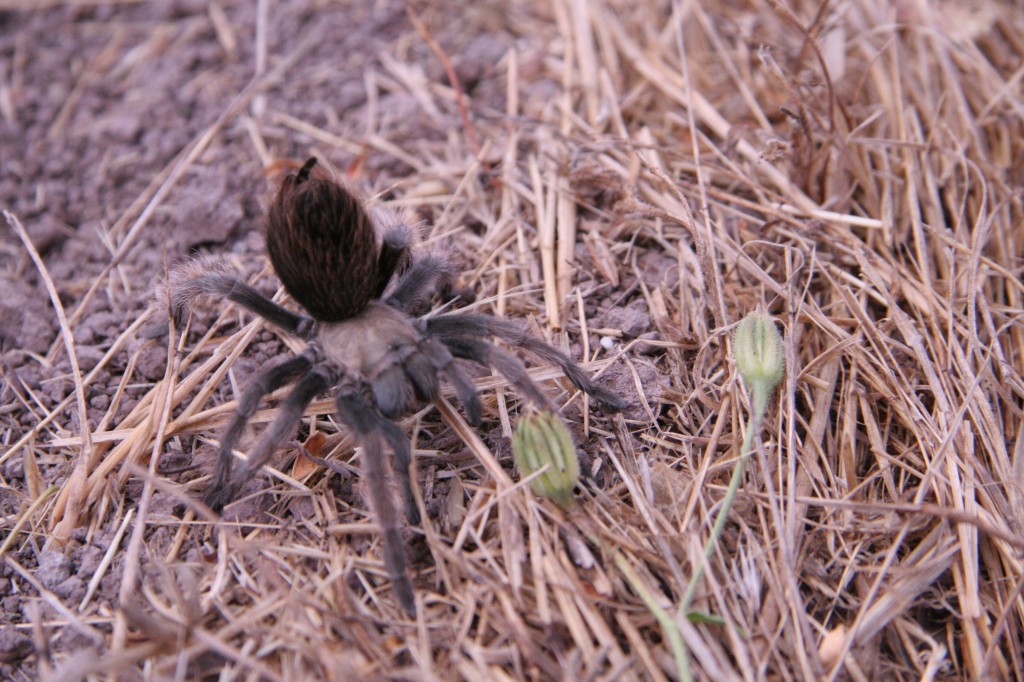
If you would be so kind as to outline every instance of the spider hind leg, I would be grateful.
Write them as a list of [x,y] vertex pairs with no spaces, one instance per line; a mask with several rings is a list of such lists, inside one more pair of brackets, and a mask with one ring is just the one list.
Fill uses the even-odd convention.
[[435,293],[439,294],[442,299],[450,298],[455,277],[455,271],[451,262],[446,257],[430,254],[415,260],[399,280],[385,302],[389,306],[415,316],[425,311]]
[[180,328],[188,309],[207,298],[226,298],[295,336],[307,339],[312,336],[314,324],[311,318],[291,311],[277,304],[246,283],[240,280],[226,263],[212,258],[198,258],[171,269],[169,276],[171,312],[177,327]]
[[406,268],[410,259],[409,252],[411,247],[412,237],[409,227],[403,223],[398,223],[389,228],[383,235],[377,265],[377,281],[375,287],[375,295],[378,299],[382,294],[394,275],[402,273]]

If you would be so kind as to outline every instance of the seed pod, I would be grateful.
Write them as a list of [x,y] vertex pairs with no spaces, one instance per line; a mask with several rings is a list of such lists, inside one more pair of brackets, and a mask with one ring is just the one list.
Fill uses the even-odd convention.
[[579,479],[580,470],[576,448],[570,433],[558,415],[547,411],[533,411],[518,420],[513,442],[514,457],[523,477],[529,477],[546,466],[546,470],[531,479],[529,483],[536,494],[549,498],[564,506],[571,501],[573,489]]
[[750,390],[757,410],[763,411],[771,394],[783,375],[785,363],[783,340],[773,320],[766,315],[759,313],[750,313],[738,325],[735,335],[735,359],[737,368]]

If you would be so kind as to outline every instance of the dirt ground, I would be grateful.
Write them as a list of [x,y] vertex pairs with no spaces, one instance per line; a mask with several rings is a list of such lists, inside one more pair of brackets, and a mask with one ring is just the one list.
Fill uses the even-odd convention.
[[[306,1],[22,2],[0,2],[0,206],[13,216],[0,225],[0,673],[3,679],[815,679],[1021,678],[1020,493],[1024,435],[1020,317],[1022,135],[1020,18],[999,2],[944,16],[912,3],[695,4],[598,2],[427,4]],[[477,431],[443,405],[426,407],[403,423],[413,438],[426,524],[405,532],[420,614],[410,620],[393,601],[351,439],[334,423],[329,397],[313,402],[301,431],[217,522],[193,504],[211,470],[218,435],[249,375],[301,346],[229,305],[197,312],[180,338],[160,334],[160,307],[152,302],[168,266],[203,253],[220,255],[268,296],[279,291],[262,249],[265,208],[284,172],[313,153],[326,159],[376,203],[414,212],[427,248],[451,251],[482,310],[524,321],[631,403],[620,416],[595,409],[540,363],[534,373],[559,405],[577,440],[585,474],[574,506],[563,510],[518,487],[509,438],[521,405],[505,380],[478,372],[488,417]],[[690,615],[674,612],[693,574],[740,448],[747,398],[729,360],[731,325],[759,305],[780,318],[787,335],[788,378]],[[302,442],[340,465],[326,470],[297,455]],[[273,401],[253,419],[255,433],[273,416]],[[904,28],[928,21],[933,34]]]
[[[269,3],[260,28],[254,3],[54,3],[54,9],[0,13],[4,80],[0,203],[20,219],[58,288],[72,327],[79,370],[89,374],[86,416],[93,429],[115,428],[166,373],[166,347],[123,332],[145,312],[167,266],[203,252],[224,253],[256,271],[262,258],[265,205],[275,188],[274,162],[323,152],[371,195],[389,196],[415,178],[416,165],[403,161],[440,152],[461,123],[457,111],[426,110],[397,78],[440,84],[445,76],[442,64],[411,30],[404,3]],[[60,343],[58,321],[39,275],[13,230],[4,224],[0,326],[4,352],[5,442],[12,443],[75,390],[69,360]],[[11,555],[62,602],[80,603],[88,590],[93,603],[115,607],[124,575],[123,561],[116,556],[96,587],[87,585],[117,534],[114,517],[73,529],[67,544],[52,544],[42,535]],[[427,14],[466,95],[483,115],[496,115],[504,106],[504,85],[494,77],[498,63],[515,40],[502,27],[503,9],[496,5],[458,13],[457,22],[447,26],[444,13]],[[1,659],[5,676],[34,680],[43,653],[47,669],[84,647],[95,653],[98,640],[72,628],[55,628],[43,652],[32,645],[31,631],[10,626],[28,622],[30,607],[19,589],[5,592]],[[288,350],[276,334],[263,331],[234,365],[227,391]],[[158,466],[177,480],[189,480],[213,462],[192,438],[169,445]],[[27,493],[23,458],[7,457],[4,466],[3,514],[15,517]],[[626,323],[630,339],[650,330],[650,320],[641,310],[605,303],[612,329]],[[62,485],[70,466],[60,457],[44,456],[37,461],[42,485]],[[78,413],[71,404],[57,411],[55,420],[76,433]],[[150,551],[164,551],[170,539],[158,528],[146,541]],[[231,517],[252,519],[261,508],[239,503],[229,511]],[[118,505],[137,506],[142,487],[129,484]],[[154,508],[180,515],[182,505],[158,495]],[[405,153],[380,152],[364,142],[369,129],[382,146]],[[5,591],[18,579],[10,566],[4,566]],[[195,546],[180,549],[183,558],[197,560],[201,550]],[[428,204],[418,212],[426,220],[439,210]],[[509,459],[507,440],[498,432],[494,438]],[[119,337],[126,345],[103,359]],[[383,85],[367,81],[384,69]],[[483,229],[469,216],[463,229]],[[452,442],[442,433],[438,447]]]

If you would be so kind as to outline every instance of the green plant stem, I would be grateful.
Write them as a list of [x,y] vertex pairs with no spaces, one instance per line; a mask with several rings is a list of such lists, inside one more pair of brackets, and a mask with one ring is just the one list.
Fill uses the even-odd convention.
[[[678,607],[677,616],[686,617],[697,588],[703,577],[705,565],[710,561],[727,520],[729,512],[744,475],[746,463],[753,449],[754,437],[759,431],[771,391],[760,390],[756,386],[752,393],[753,414],[744,434],[740,457],[735,464],[727,491],[709,537],[704,548],[704,560],[699,563]],[[675,659],[680,680],[687,682],[692,680],[687,649],[677,622],[658,603],[629,563],[620,553],[616,553],[614,560],[619,569],[660,625]]]
[[697,564],[694,574],[679,605],[678,614],[685,616],[693,599],[697,588],[703,577],[705,565],[710,561],[727,520],[728,514],[744,475],[746,463],[753,448],[753,438],[759,430],[768,400],[762,391],[754,391],[752,399],[754,409],[752,421],[747,425],[740,456],[735,465],[727,491],[709,537],[704,548],[704,560]]
[[622,554],[616,552],[614,559],[616,565],[662,628],[665,638],[675,658],[679,679],[683,682],[690,682],[692,678],[687,651],[679,626],[668,612],[658,604],[654,596],[648,589],[640,577]]

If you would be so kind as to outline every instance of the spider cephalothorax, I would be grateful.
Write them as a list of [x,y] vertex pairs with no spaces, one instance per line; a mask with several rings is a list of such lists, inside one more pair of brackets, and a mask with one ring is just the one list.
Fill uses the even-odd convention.
[[[411,449],[409,438],[394,421],[417,405],[437,398],[442,375],[452,384],[472,425],[480,424],[483,410],[474,385],[457,358],[498,370],[533,404],[549,410],[549,399],[528,374],[520,358],[488,341],[493,336],[559,367],[572,383],[610,410],[620,410],[626,403],[619,397],[595,384],[567,355],[525,332],[518,324],[486,315],[461,312],[420,315],[434,295],[449,296],[454,271],[446,257],[414,253],[411,229],[403,220],[385,212],[368,213],[359,200],[328,170],[311,157],[296,174],[286,177],[268,214],[267,247],[272,262],[288,293],[308,312],[309,316],[284,309],[232,275],[228,268],[210,260],[196,260],[171,273],[172,311],[179,320],[196,299],[213,296],[228,298],[309,343],[305,351],[262,372],[243,393],[221,441],[214,476],[204,500],[217,511],[234,499],[242,486],[296,430],[306,406],[318,393],[334,390],[338,415],[363,449],[362,461],[378,523],[382,530],[385,562],[401,605],[412,614],[415,604],[411,581],[407,578],[397,515],[388,491],[383,455],[385,446],[391,450],[408,520],[418,525],[420,518],[411,483]],[[290,382],[294,387],[240,469],[232,472],[233,450],[261,398]]]

